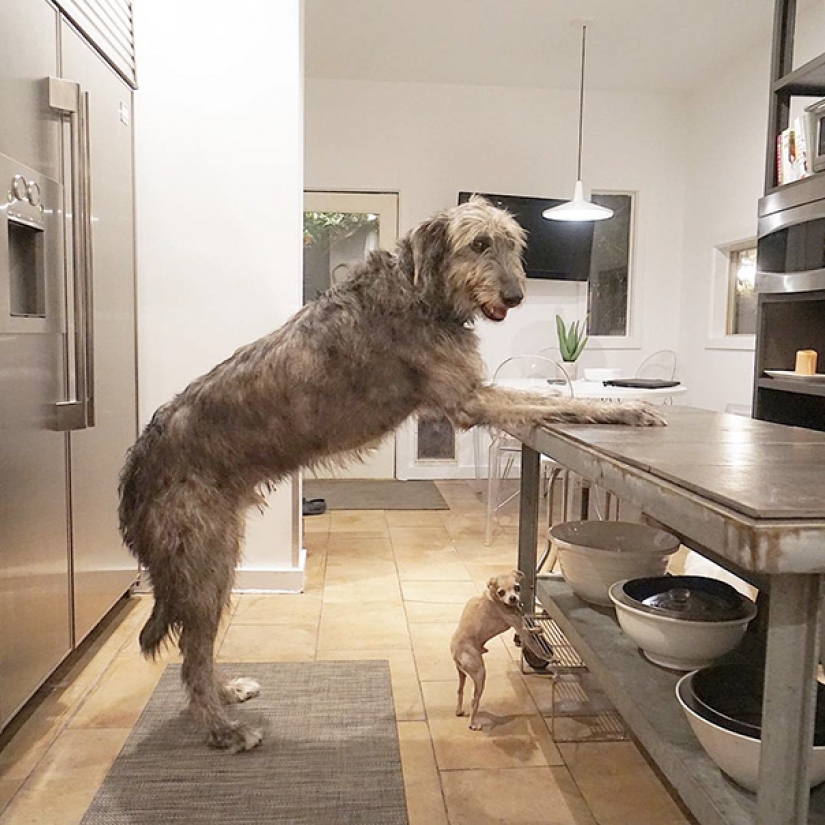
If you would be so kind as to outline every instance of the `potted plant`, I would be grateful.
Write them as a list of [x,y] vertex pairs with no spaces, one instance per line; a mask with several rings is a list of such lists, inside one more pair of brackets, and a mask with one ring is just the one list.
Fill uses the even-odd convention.
[[583,351],[588,339],[586,332],[586,319],[576,321],[566,325],[561,316],[557,314],[556,321],[560,352],[564,368],[571,380],[576,380],[578,372],[577,360]]

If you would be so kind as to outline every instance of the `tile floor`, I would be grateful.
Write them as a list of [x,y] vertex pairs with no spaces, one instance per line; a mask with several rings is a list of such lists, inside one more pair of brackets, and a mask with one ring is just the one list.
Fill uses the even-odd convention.
[[[480,591],[491,574],[516,565],[515,518],[499,528],[491,548],[483,545],[484,509],[471,482],[438,482],[450,509],[445,511],[362,511],[334,512],[304,520],[309,561],[306,592],[300,595],[237,595],[220,642],[219,658],[226,661],[275,661],[388,659],[390,663],[411,825],[482,825],[489,823],[580,825],[678,825],[694,822],[675,801],[632,742],[554,743],[549,727],[549,679],[522,673],[511,633],[491,641],[487,660],[488,680],[482,703],[484,731],[469,731],[466,718],[454,717],[456,679],[448,644],[465,601]],[[151,597],[137,596],[123,602],[82,650],[65,664],[0,740],[0,822],[4,825],[68,825],[79,822],[154,687],[167,661],[145,662],[137,650],[137,632],[149,613]]]

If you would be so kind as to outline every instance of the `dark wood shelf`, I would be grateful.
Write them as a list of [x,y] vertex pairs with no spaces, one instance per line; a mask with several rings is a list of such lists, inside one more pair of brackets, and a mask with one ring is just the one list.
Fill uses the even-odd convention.
[[798,350],[813,349],[825,360],[825,289],[807,292],[789,293],[760,293],[759,298],[754,371],[754,416],[759,419],[825,431],[825,383],[792,378],[769,377],[765,373],[766,369],[792,368]]
[[[575,596],[566,583],[554,578],[539,577],[536,587],[537,598],[578,652],[637,739],[702,825],[750,825],[757,821],[757,798],[727,779],[705,752],[693,734],[675,695],[675,685],[683,674],[658,667],[644,659],[635,644],[621,631],[613,609],[593,607]],[[808,823],[825,824],[825,784],[812,793]]]
[[820,55],[775,81],[772,86],[772,92],[789,96],[813,96],[820,97],[825,96],[825,55]]
[[795,206],[804,204],[816,200],[825,199],[825,174],[818,173],[802,179],[766,189],[765,194],[760,200],[758,206],[758,213],[760,217]]
[[757,380],[757,388],[802,395],[825,397],[825,382],[806,382],[801,379],[788,379],[768,377],[764,377]]

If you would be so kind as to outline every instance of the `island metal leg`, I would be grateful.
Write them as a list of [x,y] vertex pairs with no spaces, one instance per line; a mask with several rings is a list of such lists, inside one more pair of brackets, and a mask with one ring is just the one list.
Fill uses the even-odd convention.
[[522,445],[521,458],[520,500],[518,554],[518,568],[526,574],[521,584],[521,602],[523,611],[529,613],[535,612],[535,596],[539,505],[540,491],[540,454],[526,445]]
[[816,688],[816,637],[819,596],[819,577],[815,575],[775,575],[770,580],[767,651],[758,798],[759,825],[804,825],[807,821],[809,801],[808,764],[813,741]]

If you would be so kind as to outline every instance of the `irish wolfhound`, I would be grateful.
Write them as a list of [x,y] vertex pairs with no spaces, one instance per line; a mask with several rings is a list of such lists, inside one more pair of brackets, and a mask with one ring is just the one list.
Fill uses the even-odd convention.
[[233,721],[222,706],[255,696],[259,687],[248,679],[222,684],[214,673],[213,649],[222,613],[228,601],[241,548],[244,510],[260,501],[259,489],[305,467],[365,449],[395,429],[411,414],[429,412],[444,415],[458,428],[486,425],[502,429],[563,421],[653,425],[664,423],[659,413],[642,403],[623,405],[522,394],[487,385],[472,323],[480,313],[498,323],[523,299],[525,283],[521,260],[525,234],[513,218],[479,198],[426,220],[399,242],[396,252],[376,251],[346,280],[307,305],[278,330],[242,348],[158,410],[129,453],[121,478],[120,525],[126,544],[150,574],[154,592],[154,609],[139,638],[143,653],[153,656],[169,635],[176,635],[183,658],[182,676],[196,720],[207,729],[211,745],[236,751],[254,748],[261,740],[261,733]]

